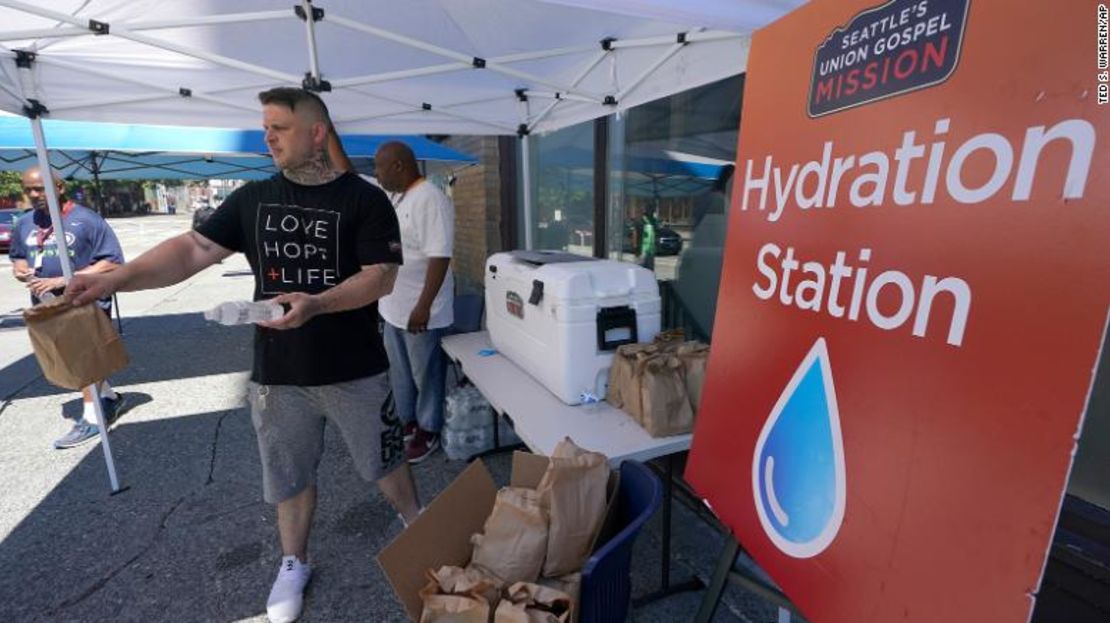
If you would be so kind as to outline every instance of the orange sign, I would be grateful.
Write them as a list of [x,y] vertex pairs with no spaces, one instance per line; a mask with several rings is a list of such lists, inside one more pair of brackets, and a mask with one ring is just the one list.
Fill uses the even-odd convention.
[[747,76],[736,175],[711,359],[686,476],[738,538],[812,621],[1025,621],[1031,615],[1110,313],[1110,106],[1100,104],[1099,2],[1084,0],[1055,3],[1002,0],[815,0],[754,35]]

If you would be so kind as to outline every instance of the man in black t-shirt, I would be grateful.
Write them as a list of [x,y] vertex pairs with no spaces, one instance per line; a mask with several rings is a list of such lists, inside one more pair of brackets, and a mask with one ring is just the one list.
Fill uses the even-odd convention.
[[404,460],[403,433],[392,407],[387,376],[388,362],[378,329],[376,301],[391,291],[402,256],[398,223],[386,194],[353,173],[339,171],[328,155],[328,142],[335,136],[324,103],[314,94],[300,89],[278,88],[260,94],[267,145],[281,173],[268,180],[250,183],[233,192],[213,215],[194,230],[162,243],[119,270],[103,275],[74,277],[66,292],[79,305],[113,293],[168,286],[181,281],[238,251],[245,254],[255,275],[255,300],[270,300],[288,307],[284,317],[257,326],[249,397],[262,460],[265,499],[277,505],[278,527],[284,556],[266,607],[271,622],[292,621],[300,615],[304,589],[311,572],[305,556],[316,497],[315,472],[321,455],[325,419],[338,426],[362,477],[376,482],[406,522],[413,520],[420,510],[410,470]]

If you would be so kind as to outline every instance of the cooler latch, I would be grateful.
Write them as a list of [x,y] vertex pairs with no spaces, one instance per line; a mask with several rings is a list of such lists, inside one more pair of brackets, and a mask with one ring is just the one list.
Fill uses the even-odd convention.
[[597,347],[600,352],[611,351],[622,345],[638,342],[636,311],[628,306],[601,308],[597,314]]
[[542,281],[538,280],[533,280],[532,289],[528,302],[532,305],[538,305],[543,298],[544,290],[544,285]]

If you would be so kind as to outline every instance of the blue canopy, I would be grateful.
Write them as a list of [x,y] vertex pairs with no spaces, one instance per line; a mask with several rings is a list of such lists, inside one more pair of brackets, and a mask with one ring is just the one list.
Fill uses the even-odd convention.
[[[245,130],[55,121],[46,119],[43,123],[51,164],[67,178],[91,179],[95,168],[100,179],[263,179],[275,173],[261,130]],[[419,136],[348,135],[340,137],[346,151],[358,170],[369,171],[374,153],[381,144],[395,139],[412,147],[417,159],[465,163],[477,162],[475,158]],[[25,118],[0,118],[0,170],[22,170],[37,164],[30,124]]]
[[[624,192],[631,196],[660,198],[696,195],[709,192],[728,164],[667,157],[626,154],[610,171],[610,175],[624,183]],[[568,188],[586,188],[593,184],[594,151],[567,145],[540,152],[537,158],[540,175],[553,177],[552,185]]]

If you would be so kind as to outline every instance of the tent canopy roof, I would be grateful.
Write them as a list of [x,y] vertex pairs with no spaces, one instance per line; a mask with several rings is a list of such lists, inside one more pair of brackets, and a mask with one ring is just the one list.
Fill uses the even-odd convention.
[[[94,162],[100,177],[106,179],[201,179],[208,178],[263,179],[276,173],[260,130],[245,130],[133,125],[45,120],[43,124],[52,166],[68,178],[89,179],[93,177]],[[381,144],[398,139],[411,147],[418,159],[458,163],[476,163],[476,158],[418,136],[390,136],[346,135],[341,138],[348,155],[359,169],[366,168]],[[31,129],[26,118],[0,117],[0,170],[23,170],[37,163]]]
[[[169,152],[209,154],[238,154],[265,155],[269,158],[263,131],[249,130],[80,122],[45,120],[43,124],[47,143],[51,149],[80,150],[111,150],[135,152]],[[378,135],[347,135],[341,136],[345,150],[350,157],[372,158],[381,144],[394,140],[404,142],[415,151],[418,159],[459,162],[476,162],[476,158],[420,136]],[[30,125],[25,118],[11,117],[0,117],[0,149],[33,148],[34,144]]]
[[18,113],[41,104],[52,118],[246,128],[260,126],[257,92],[275,86],[301,85],[307,76],[317,75],[332,88],[323,94],[341,132],[457,134],[514,134],[522,127],[533,133],[557,129],[745,71],[750,31],[776,19],[804,0],[688,0],[677,7],[662,0],[612,0],[599,10],[583,0],[414,0],[402,3],[377,0],[320,0],[304,3],[320,20],[302,21],[291,6],[280,6],[268,0],[56,0],[36,3],[0,0],[0,109]]

